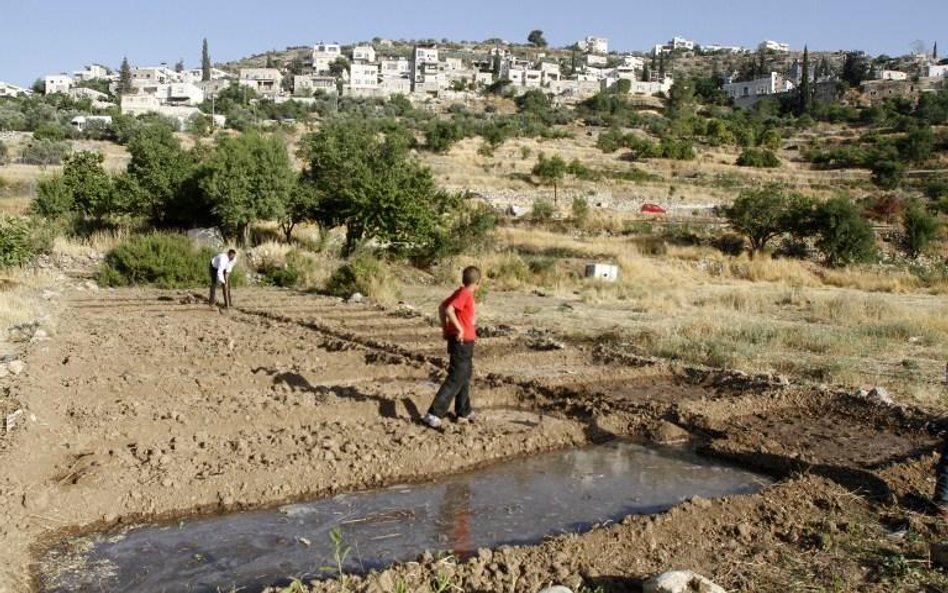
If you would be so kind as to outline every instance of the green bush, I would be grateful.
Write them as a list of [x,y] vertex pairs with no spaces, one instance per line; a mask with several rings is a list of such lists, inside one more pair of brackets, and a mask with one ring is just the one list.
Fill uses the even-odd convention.
[[7,163],[9,153],[8,148],[1,140],[0,143],[0,165],[3,165]]
[[578,196],[573,199],[571,208],[573,220],[576,224],[581,225],[585,223],[589,216],[590,210],[588,202],[584,197]]
[[936,218],[917,200],[913,200],[904,211],[902,222],[905,235],[906,248],[911,257],[916,257],[924,251],[937,234],[940,226]]
[[30,206],[34,213],[50,219],[56,219],[65,217],[73,212],[75,205],[73,193],[66,183],[63,175],[59,174],[42,179],[38,183],[36,197]]
[[[100,284],[110,286],[150,285],[162,288],[188,288],[206,285],[208,281],[208,265],[215,252],[209,248],[195,249],[187,237],[179,234],[153,234],[136,236],[118,246],[108,253],[97,275],[97,279]],[[236,282],[240,276],[235,274],[233,278]]]
[[817,237],[817,247],[822,251],[830,265],[839,265],[869,261],[876,256],[875,236],[872,226],[860,213],[857,207],[845,198],[833,198],[821,204],[816,208],[813,224]]
[[550,201],[540,198],[534,201],[531,213],[531,219],[535,222],[549,222],[554,217],[554,207]]
[[390,289],[393,281],[389,272],[382,261],[369,252],[365,251],[359,251],[333,273],[327,282],[325,290],[330,295],[343,298],[347,298],[358,292],[365,296],[378,299],[386,289]]
[[33,135],[34,139],[39,140],[62,141],[68,139],[72,134],[72,129],[57,123],[49,122],[43,122],[38,125],[35,130]]
[[715,247],[725,254],[732,256],[740,256],[744,251],[746,246],[746,242],[744,237],[738,234],[729,232],[721,235],[714,240]]
[[661,142],[661,157],[674,160],[692,160],[696,158],[696,154],[693,146],[691,142],[685,139],[665,138]]
[[266,263],[257,270],[261,275],[261,284],[287,288],[296,287],[306,287],[315,270],[315,262],[304,253],[297,249],[293,249],[287,253],[284,264]]
[[625,145],[625,137],[620,130],[609,129],[605,132],[600,133],[597,139],[597,146],[603,153],[613,153]]
[[764,149],[751,149],[749,148],[744,150],[738,158],[736,163],[738,166],[764,168],[774,168],[780,166],[780,161],[772,151]]
[[892,160],[887,160],[874,163],[871,168],[872,172],[872,181],[879,187],[885,189],[894,189],[900,186],[905,172],[905,165],[900,162]]
[[68,142],[57,141],[45,139],[34,139],[27,144],[22,150],[20,159],[22,163],[26,164],[44,166],[59,165],[70,151],[71,148]]
[[0,216],[0,267],[18,266],[28,263],[40,252],[44,250],[42,245],[37,241],[38,237],[37,229],[34,223],[27,219],[14,217]]

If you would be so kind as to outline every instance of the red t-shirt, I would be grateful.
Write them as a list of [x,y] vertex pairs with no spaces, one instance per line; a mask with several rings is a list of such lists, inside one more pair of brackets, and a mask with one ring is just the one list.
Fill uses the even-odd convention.
[[[476,315],[474,295],[467,287],[462,287],[458,289],[442,303],[442,307],[446,309],[449,306],[453,306],[457,317],[463,329],[465,342],[474,342],[476,339]],[[457,335],[457,329],[446,315],[443,329],[443,334],[446,339]]]

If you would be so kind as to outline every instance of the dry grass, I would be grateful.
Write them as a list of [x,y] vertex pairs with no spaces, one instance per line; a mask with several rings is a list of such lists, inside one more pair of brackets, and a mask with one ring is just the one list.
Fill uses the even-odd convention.
[[86,237],[64,236],[57,236],[53,243],[52,251],[53,255],[64,255],[76,257],[90,256],[107,252],[131,237],[132,233],[125,228],[113,231],[103,231],[94,233]]
[[[43,318],[47,315],[49,308],[49,302],[42,297],[43,290],[56,288],[57,284],[56,278],[45,272],[14,268],[0,271],[0,328],[5,329],[16,325],[34,322]],[[51,332],[51,319],[46,318],[44,328]]]
[[[669,247],[664,257],[640,255],[641,245],[627,238],[566,236],[531,228],[507,228],[498,232],[498,251],[478,257],[467,256],[452,263],[440,280],[453,285],[460,265],[479,264],[487,274],[488,295],[481,316],[489,322],[538,325],[587,339],[618,332],[638,352],[694,363],[787,374],[801,380],[836,382],[858,387],[886,386],[896,398],[948,409],[942,380],[948,343],[948,302],[909,280],[908,274],[869,267],[829,272],[812,263],[793,260],[730,258],[708,248]],[[620,265],[620,280],[612,284],[582,279],[583,264],[594,259]],[[440,285],[436,291],[407,290],[410,298],[433,298],[445,289]]]

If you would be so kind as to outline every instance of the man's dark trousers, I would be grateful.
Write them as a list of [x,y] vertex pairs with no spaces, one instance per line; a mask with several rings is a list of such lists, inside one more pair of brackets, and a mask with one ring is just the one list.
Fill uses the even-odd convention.
[[474,342],[460,342],[453,337],[448,340],[449,367],[447,376],[431,405],[428,413],[440,418],[444,417],[447,413],[453,399],[455,403],[455,412],[458,417],[467,417],[471,413],[470,390],[470,382],[472,374]]
[[218,270],[211,264],[208,269],[210,280],[209,301],[212,305],[216,303],[216,290],[218,282]]

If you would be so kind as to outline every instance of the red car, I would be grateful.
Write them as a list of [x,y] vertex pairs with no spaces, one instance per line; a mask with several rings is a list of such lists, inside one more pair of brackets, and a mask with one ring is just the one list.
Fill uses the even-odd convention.
[[642,213],[659,214],[666,214],[666,209],[656,204],[650,203],[646,203],[642,205],[640,210]]

